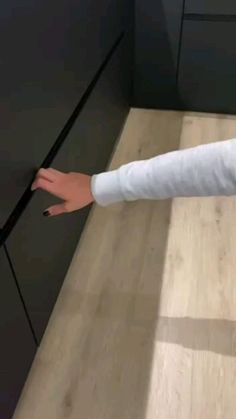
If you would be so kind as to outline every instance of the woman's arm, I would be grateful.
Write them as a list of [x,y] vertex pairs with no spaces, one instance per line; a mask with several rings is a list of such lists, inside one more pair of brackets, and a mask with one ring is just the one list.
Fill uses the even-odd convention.
[[149,160],[134,162],[123,166],[117,170],[110,172],[101,174],[93,177],[92,182],[92,188],[93,194],[97,202],[101,205],[106,205],[123,200],[132,201],[139,199],[162,199],[178,197],[216,196],[219,195],[227,196],[236,194],[236,139],[203,145],[188,149],[172,152],[155,157]]
[[[64,174],[60,173],[52,179],[42,182],[42,175],[46,176],[51,169],[41,169],[33,185],[33,189],[40,187],[50,192],[64,200],[59,213],[79,209],[95,200],[99,205],[103,206],[122,201],[134,201],[140,199],[162,199],[178,197],[223,196],[236,195],[236,139],[203,145],[188,149],[170,152],[147,160],[134,162],[122,166],[116,170],[99,174],[92,177],[76,173]],[[54,215],[53,207],[49,209],[50,215]]]

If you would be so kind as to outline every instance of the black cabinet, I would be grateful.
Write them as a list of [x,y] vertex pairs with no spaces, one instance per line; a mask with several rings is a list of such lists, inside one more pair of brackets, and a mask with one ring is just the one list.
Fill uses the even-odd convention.
[[2,227],[21,196],[26,187],[30,182],[35,169],[41,164],[101,64],[118,36],[127,24],[127,7],[125,0],[89,0],[85,1],[77,0],[60,0],[56,2],[51,0],[5,0],[1,3],[0,18],[1,83],[0,92],[1,111],[0,128],[0,192],[1,196],[0,215],[0,227]]
[[236,103],[235,99],[236,95],[236,46],[232,41],[236,36],[236,22],[218,22],[196,21],[184,21],[179,76],[179,89],[181,97],[182,108],[191,110],[230,113],[236,112]]
[[[88,209],[75,213],[48,219],[42,216],[43,210],[55,200],[43,192],[36,192],[28,206],[15,227],[7,241],[7,245],[26,306],[32,320],[33,327],[39,341],[44,331],[73,254],[88,213]],[[87,103],[68,137],[56,157],[52,166],[63,171],[79,171],[91,174],[104,170],[111,154],[115,141],[118,137],[129,108],[130,84],[130,59],[129,38],[125,37],[117,48]]]
[[4,249],[0,248],[0,334],[1,338],[0,349],[0,419],[10,419],[14,411],[19,396],[22,389],[30,367],[36,350],[36,346],[23,307]]
[[135,61],[134,84],[134,106],[173,108],[178,105],[178,98],[176,84],[177,66],[183,7],[183,0],[152,0],[146,1],[140,0],[136,0],[135,5]]
[[219,14],[230,15],[236,14],[236,4],[235,0],[186,0],[185,5],[185,13],[196,14],[206,14],[215,15]]

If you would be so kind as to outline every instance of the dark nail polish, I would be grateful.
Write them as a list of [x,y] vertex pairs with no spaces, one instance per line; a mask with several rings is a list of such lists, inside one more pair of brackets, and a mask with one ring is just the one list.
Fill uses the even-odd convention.
[[46,217],[50,216],[50,212],[47,210],[46,209],[43,213],[44,216]]

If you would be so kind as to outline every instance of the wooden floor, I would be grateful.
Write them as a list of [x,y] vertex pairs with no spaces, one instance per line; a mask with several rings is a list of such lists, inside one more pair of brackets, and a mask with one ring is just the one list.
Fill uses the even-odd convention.
[[[31,372],[14,419],[236,419],[236,200],[236,198],[205,198],[201,199],[177,199],[173,201],[120,204],[106,209],[94,208],[68,274],[57,305]],[[147,158],[180,147],[187,147],[201,143],[236,137],[236,117],[159,111],[132,110],[112,162],[112,168],[130,160]]]

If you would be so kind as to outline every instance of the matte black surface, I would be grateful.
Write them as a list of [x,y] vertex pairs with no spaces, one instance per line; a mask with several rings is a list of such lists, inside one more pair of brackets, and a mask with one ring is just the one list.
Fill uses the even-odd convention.
[[[124,36],[124,32],[119,36],[119,37],[114,44],[94,77],[80,100],[79,103],[72,114],[67,123],[61,132],[57,140],[52,147],[43,162],[42,167],[46,168],[50,166],[55,156],[60,149],[75,123],[77,119],[84,107],[87,103],[97,84],[106,67],[121,41],[123,40]],[[20,199],[17,204],[4,226],[4,228],[0,230],[0,246],[4,243],[28,204],[33,194],[29,185]]]
[[12,273],[9,266],[3,247],[0,250],[0,340],[0,419],[9,419],[11,418],[20,394],[36,351],[36,347],[17,289]]
[[[61,286],[88,213],[88,209],[54,218],[44,218],[41,212],[56,200],[43,192],[36,192],[34,196],[10,236],[7,242],[8,249],[15,269],[19,284],[37,336],[39,341],[44,331]],[[129,108],[130,72],[130,49],[125,39],[123,40],[108,66],[74,127],[56,157],[52,166],[63,171],[78,171],[93,174],[104,169],[111,154],[112,149],[121,129]]]
[[172,108],[177,106],[178,100],[176,85],[176,75],[178,60],[178,55],[181,26],[183,7],[183,0],[150,0],[146,1],[140,0],[136,0],[135,7],[136,18],[135,41],[135,69],[134,92],[134,106]]
[[227,14],[225,15],[235,14],[236,16],[236,1],[234,0],[186,0],[185,5],[185,13],[189,13],[210,14]]
[[56,2],[49,0],[27,0],[21,1],[13,0],[5,1],[1,4],[0,17],[1,82],[0,95],[1,116],[0,125],[0,192],[1,196],[0,213],[0,226],[2,227],[26,187],[30,183],[34,170],[40,165],[76,106],[81,96],[116,39],[126,24],[126,7],[125,0],[102,0],[98,2],[94,0],[60,0]]
[[236,58],[236,48],[235,43],[231,41],[236,39],[236,22],[207,22],[185,21],[184,23],[180,65],[179,82],[179,89],[181,97],[182,108],[199,111],[204,111],[224,113],[236,113]]
[[184,15],[184,19],[186,20],[205,21],[215,21],[220,22],[218,21],[225,22],[236,22],[236,15],[232,14],[228,15],[230,14],[199,14],[193,13],[191,14],[189,13]]

